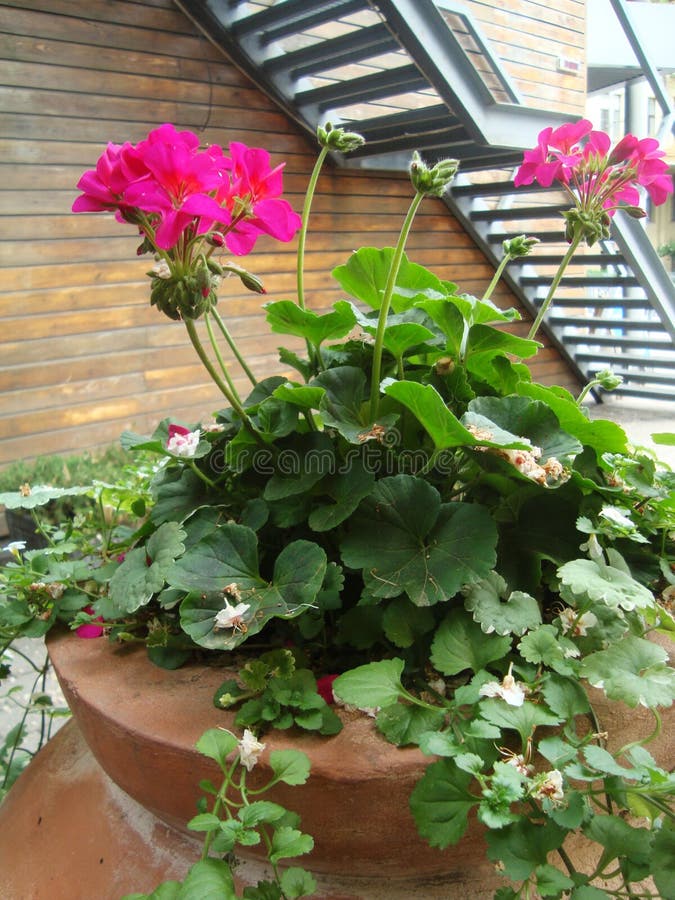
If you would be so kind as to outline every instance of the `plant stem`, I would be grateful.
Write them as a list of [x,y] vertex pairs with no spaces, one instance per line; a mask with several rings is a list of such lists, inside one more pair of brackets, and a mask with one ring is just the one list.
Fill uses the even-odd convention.
[[233,354],[253,386],[257,386],[257,381],[238,348],[232,336],[217,310],[212,308],[211,313],[217,324],[224,336]]
[[373,353],[373,362],[371,378],[370,405],[368,422],[372,423],[376,420],[378,412],[382,358],[385,332],[389,310],[408,235],[418,208],[425,194],[417,191],[411,203],[401,230],[390,268],[380,309]]
[[498,266],[488,287],[481,300],[486,301],[490,298],[500,279],[504,270],[513,257],[507,253],[503,257]]
[[297,253],[297,266],[296,273],[298,306],[302,309],[306,309],[304,290],[304,256],[309,217],[313,198],[321,169],[329,151],[328,147],[323,147],[320,152],[315,163],[307,188],[304,201],[301,219],[301,228],[299,233]]
[[214,382],[225,396],[233,410],[239,415],[245,428],[259,441],[260,439],[243,407],[237,397],[232,394],[228,387],[219,375],[205,351],[197,332],[194,320],[190,319],[183,319],[184,323],[192,344],[201,361]]
[[562,260],[551,284],[546,297],[539,311],[527,336],[528,340],[533,340],[550,305],[564,273],[567,267],[578,247],[582,239],[582,234],[579,228],[573,238]]
[[215,337],[209,313],[204,314],[204,320],[211,345],[215,356],[231,393],[237,400],[241,405],[241,399],[239,394],[230,375],[227,367]]

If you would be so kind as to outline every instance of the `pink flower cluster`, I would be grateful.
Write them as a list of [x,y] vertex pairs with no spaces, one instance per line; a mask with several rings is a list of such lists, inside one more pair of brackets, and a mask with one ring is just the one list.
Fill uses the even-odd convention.
[[93,170],[86,171],[77,185],[82,192],[73,205],[73,212],[115,210],[118,221],[135,223],[153,247],[163,250],[173,249],[184,236],[189,240],[197,236],[215,233],[235,256],[250,253],[260,234],[267,234],[281,241],[291,241],[302,222],[288,202],[281,198],[283,164],[272,169],[267,151],[235,142],[229,144],[229,156],[216,144],[201,148],[198,136],[190,131],[177,131],[172,124],[164,124],[149,133],[148,137],[137,144],[109,144]]
[[533,184],[534,180],[544,187],[550,187],[556,180],[567,189],[574,188],[581,208],[588,211],[603,210],[611,216],[621,203],[636,208],[641,200],[638,186],[644,187],[655,205],[662,204],[673,191],[672,178],[667,174],[668,166],[656,140],[651,138],[639,140],[631,134],[626,136],[611,150],[611,140],[605,132],[593,130],[591,121],[582,119],[556,128],[548,127],[539,133],[537,147],[526,152],[514,180],[516,186]]

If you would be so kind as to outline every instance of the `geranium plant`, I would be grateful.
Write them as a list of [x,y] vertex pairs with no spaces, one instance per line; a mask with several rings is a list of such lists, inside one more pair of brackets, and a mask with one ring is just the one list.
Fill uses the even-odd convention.
[[[431,759],[409,802],[420,833],[437,847],[457,842],[474,812],[487,828],[488,853],[506,876],[498,900],[532,897],[673,897],[673,777],[640,745],[610,745],[594,710],[594,687],[627,709],[641,705],[653,711],[655,734],[675,692],[675,676],[653,634],[672,635],[674,475],[646,452],[633,450],[618,424],[590,420],[578,396],[533,382],[527,362],[537,356],[539,315],[526,339],[504,328],[520,314],[496,307],[489,297],[508,260],[529,254],[536,241],[519,234],[504,243],[504,260],[483,298],[472,297],[406,257],[404,244],[423,198],[443,195],[458,169],[454,159],[428,166],[415,154],[410,167],[413,197],[396,247],[359,249],[331,273],[345,293],[326,313],[312,311],[305,300],[303,261],[314,189],[327,153],[357,148],[362,138],[328,126],[318,129],[320,151],[301,217],[282,198],[282,167],[271,168],[267,152],[240,145],[201,147],[197,136],[163,125],[138,144],[111,145],[81,181],[75,212],[111,211],[141,232],[140,253],[151,254],[150,303],[180,321],[227,404],[209,423],[164,420],[151,437],[125,432],[122,446],[157,459],[136,527],[107,542],[88,572],[97,594],[75,617],[55,599],[44,619],[96,624],[114,640],[146,643],[153,661],[170,668],[205,653],[240,663],[215,697],[217,706],[237,709],[236,723],[256,741],[267,729],[303,728],[330,736],[342,727],[339,702],[375,713],[374,728],[395,745],[418,745]],[[541,133],[537,148],[526,153],[515,183],[560,183],[574,199],[564,225],[570,250],[553,282],[547,305],[574,250],[605,236],[617,206],[639,216],[639,186],[661,203],[673,189],[657,145],[628,136],[611,150],[609,138],[584,120]],[[232,260],[250,253],[260,233],[298,242],[297,297],[264,303],[268,326],[294,342],[279,353],[282,373],[256,379],[216,307],[224,274],[235,275],[254,292],[264,293],[260,279]],[[597,867],[581,872],[567,852],[567,839],[579,830],[599,846]],[[252,382],[246,397],[236,387],[233,364]],[[194,323],[205,320],[206,343]],[[651,887],[633,888],[651,875]]]

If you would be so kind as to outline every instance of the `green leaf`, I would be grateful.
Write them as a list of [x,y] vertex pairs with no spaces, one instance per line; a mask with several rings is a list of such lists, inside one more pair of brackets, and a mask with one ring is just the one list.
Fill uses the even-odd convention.
[[346,703],[361,708],[386,707],[397,702],[403,691],[401,680],[404,664],[402,659],[395,658],[382,660],[367,664],[342,674],[333,683],[333,693]]
[[566,656],[566,653],[577,654],[577,649],[573,642],[561,636],[553,625],[543,624],[533,631],[527,633],[518,644],[518,649],[525,660],[536,665],[543,664],[563,675],[572,675],[576,673],[577,663],[573,658]]
[[503,658],[509,651],[512,642],[508,636],[500,636],[486,640],[483,630],[461,609],[453,609],[439,626],[431,646],[431,660],[436,669],[446,675],[453,675],[468,669],[477,672],[484,668],[491,662]]
[[33,509],[47,504],[54,500],[91,493],[94,489],[92,485],[86,486],[76,486],[59,488],[48,485],[31,485],[30,493],[26,495],[19,491],[0,493],[0,504],[8,509]]
[[390,743],[402,746],[418,743],[422,734],[442,727],[445,719],[445,714],[443,710],[431,710],[414,705],[395,703],[379,710],[376,721],[377,727]]
[[488,698],[481,701],[480,708],[481,715],[490,723],[504,729],[509,729],[517,731],[524,743],[528,740],[538,726],[550,726],[557,725],[562,721],[560,717],[527,700],[520,706],[513,706],[497,698]]
[[613,859],[628,858],[632,863],[644,864],[648,862],[650,857],[650,844],[651,834],[649,830],[642,828],[634,828],[618,816],[610,815],[596,815],[583,829],[585,835],[605,848],[607,855]]
[[209,832],[214,831],[220,828],[221,821],[218,816],[211,813],[203,813],[192,818],[187,824],[187,828],[192,831],[203,832]]
[[424,310],[442,331],[446,338],[446,351],[456,358],[460,355],[464,332],[464,318],[456,303],[447,297],[440,299],[430,299],[416,302],[415,306]]
[[547,677],[543,684],[542,691],[543,696],[551,710],[567,721],[571,721],[575,716],[587,713],[590,707],[587,695],[584,689],[576,679],[564,677],[554,673],[548,673]]
[[196,746],[199,752],[218,763],[223,768],[225,767],[227,758],[233,751],[237,749],[238,743],[237,739],[233,734],[226,730],[219,728],[213,728],[204,732],[197,742]]
[[668,824],[664,822],[663,826],[655,833],[652,844],[652,874],[654,881],[664,900],[675,900],[675,830]]
[[404,648],[412,646],[418,638],[432,630],[435,624],[435,618],[431,610],[427,608],[414,606],[411,601],[404,597],[393,599],[384,612],[382,623],[387,639],[397,646]]
[[318,314],[310,310],[302,309],[294,301],[282,300],[265,304],[267,320],[273,332],[293,335],[304,338],[317,348],[326,340],[334,340],[344,337],[355,325],[356,320],[350,304],[345,300],[337,301],[333,306],[333,312]]
[[211,859],[201,860],[191,867],[176,900],[191,900],[198,897],[202,900],[237,900],[230,866],[226,861]]
[[153,533],[144,547],[138,547],[127,552],[124,560],[111,577],[109,598],[98,605],[97,612],[112,617],[120,617],[125,613],[131,613],[148,603],[154,594],[162,590],[175,559],[184,551],[185,532],[177,522],[165,522]]
[[488,858],[496,862],[501,861],[504,866],[504,874],[513,881],[526,880],[540,866],[546,865],[548,853],[562,845],[566,832],[550,821],[543,824],[535,824],[523,817],[517,821],[502,828],[488,831],[486,838],[488,845]]
[[351,443],[360,443],[359,438],[371,426],[368,422],[367,393],[367,379],[363,370],[352,366],[340,366],[323,372],[313,380],[312,385],[322,388],[325,392],[321,402],[320,412],[325,425],[334,428]]
[[408,408],[427,431],[437,450],[460,446],[474,446],[477,440],[448,408],[438,391],[431,385],[423,385],[416,382],[402,381],[395,381],[386,385],[384,392]]
[[[630,610],[646,608],[655,605],[652,593],[624,571],[596,560],[586,559],[577,559],[564,564],[557,572],[563,586],[561,592],[566,599],[570,598],[579,605],[588,601],[595,603],[603,603],[610,607]],[[565,597],[566,589],[570,593]]]
[[272,842],[271,851],[269,855],[270,862],[275,865],[282,859],[294,857],[308,853],[313,849],[314,842],[312,837],[288,826],[282,826],[274,831],[272,838]]
[[274,775],[273,783],[283,782],[289,785],[300,785],[306,782],[310,772],[310,763],[308,757],[303,752],[294,750],[278,750],[271,752],[269,762]]
[[[376,310],[380,308],[395,250],[391,248],[378,249],[370,247],[364,247],[351,254],[347,263],[334,269],[332,273],[345,292]],[[392,310],[397,313],[409,308],[420,295],[439,297],[445,295],[446,291],[441,281],[422,266],[410,262],[403,253],[391,305]]]
[[478,802],[468,790],[473,779],[472,775],[459,769],[452,759],[443,759],[428,766],[423,776],[412,791],[410,805],[419,833],[428,841],[431,846],[443,849],[458,842],[467,829],[469,812]]
[[281,886],[284,896],[290,900],[295,900],[299,898],[313,896],[316,889],[316,881],[312,875],[304,869],[297,867],[291,867],[283,871],[281,878]]
[[441,504],[438,492],[423,479],[408,474],[382,478],[349,521],[349,530],[341,544],[343,562],[351,568],[362,569],[367,593],[374,597],[395,597],[405,592],[416,606],[428,606],[448,600],[462,587],[487,575],[494,565],[497,535],[494,520],[486,509],[477,504],[459,503]]
[[284,807],[270,801],[263,801],[252,802],[240,810],[238,816],[243,825],[247,828],[253,828],[262,823],[272,823],[277,821],[286,815],[286,811]]
[[[270,583],[258,574],[257,535],[247,527],[228,523],[198,543],[177,562],[169,574],[170,583],[190,592],[181,605],[181,626],[199,645],[214,649],[232,649],[248,637],[259,632],[270,618],[276,616],[293,617],[312,605],[322,585],[326,569],[326,553],[316,544],[303,540],[293,541],[282,550],[275,562]],[[223,590],[228,584],[236,584],[241,596],[241,601],[250,607],[243,614],[246,630],[216,628],[216,614],[226,606]]]
[[[317,495],[307,522],[312,530],[319,532],[330,531],[340,524],[352,514],[359,504],[372,490],[375,480],[373,473],[367,470],[360,459],[356,459],[351,462],[348,471],[337,473],[323,480],[317,489]],[[325,497],[330,498],[330,502],[326,502]]]
[[574,889],[570,895],[570,900],[612,900],[613,896],[591,885],[584,885]]
[[542,449],[541,462],[553,457],[564,462],[574,457],[583,449],[579,441],[562,430],[554,413],[544,402],[516,396],[498,397],[483,396],[471,401],[469,405],[469,411],[483,416],[507,432],[526,438],[534,445]]
[[609,699],[621,700],[632,708],[639,704],[649,707],[670,705],[675,695],[675,670],[665,665],[668,658],[665,650],[652,642],[629,634],[606,649],[591,654],[581,661],[580,674],[596,687],[603,688]]
[[564,891],[568,891],[574,887],[574,882],[557,868],[547,863],[537,867],[535,871],[536,887],[542,897],[559,897]]
[[555,414],[562,429],[580,441],[583,445],[592,447],[599,457],[606,453],[627,453],[627,439],[624,431],[616,422],[600,419],[589,419],[586,412],[579,408],[571,394],[558,387],[548,387],[533,383],[520,383],[517,388],[517,393],[545,403]]
[[273,396],[276,398],[297,406],[303,409],[318,409],[325,392],[324,388],[299,384],[292,382],[285,382],[274,390]]
[[513,634],[520,635],[541,624],[541,615],[537,601],[530,595],[520,591],[508,592],[506,581],[497,572],[491,572],[486,579],[465,589],[465,608],[471,612],[475,621],[480,624],[482,630],[488,634],[495,632],[500,635]]

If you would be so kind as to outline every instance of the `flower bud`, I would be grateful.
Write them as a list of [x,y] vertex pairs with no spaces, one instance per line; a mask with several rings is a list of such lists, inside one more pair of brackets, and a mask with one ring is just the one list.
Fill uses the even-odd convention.
[[534,237],[528,237],[525,235],[519,235],[513,238],[506,240],[502,243],[504,255],[513,258],[523,257],[529,255],[533,248],[540,242],[538,238]]
[[613,390],[623,383],[623,377],[615,374],[609,369],[604,369],[597,373],[594,380],[599,386],[608,391]]
[[440,160],[431,168],[422,160],[419,154],[415,150],[409,169],[411,181],[416,191],[423,194],[440,197],[445,192],[456,173],[459,165],[458,160],[449,158]]
[[225,238],[223,234],[219,232],[213,232],[205,236],[206,240],[210,245],[215,247],[222,248],[225,244]]
[[266,295],[266,291],[260,278],[244,269],[244,268],[233,263],[228,263],[222,267],[224,272],[230,272],[238,276],[246,288],[253,292]]
[[641,219],[647,216],[647,212],[640,207],[634,206],[621,206],[620,208],[628,215],[633,218],[637,219]]
[[331,123],[326,123],[323,127],[319,125],[317,129],[317,139],[320,146],[326,148],[344,153],[350,152],[359,148],[365,144],[365,138],[360,134],[353,132],[347,132],[340,128],[334,128]]

